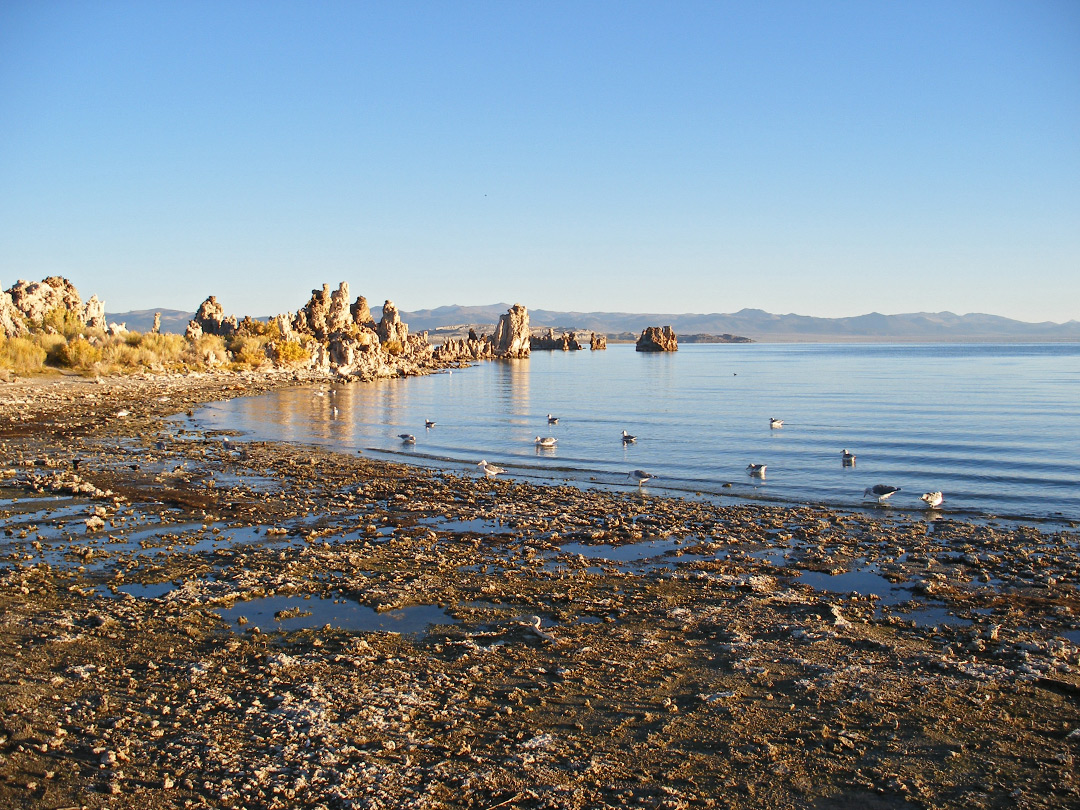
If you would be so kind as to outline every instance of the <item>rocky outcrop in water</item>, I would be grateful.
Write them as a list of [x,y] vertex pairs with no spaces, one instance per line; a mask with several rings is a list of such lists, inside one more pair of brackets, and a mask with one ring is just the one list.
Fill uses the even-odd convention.
[[595,351],[607,349],[607,339],[605,335],[594,333],[592,335],[590,342],[590,349]]
[[548,328],[542,335],[530,337],[530,348],[534,350],[560,350],[564,351],[579,350],[584,348],[577,339],[576,333],[572,332],[556,335],[554,328]]
[[27,323],[40,324],[47,314],[58,309],[69,312],[88,327],[106,329],[103,303],[95,296],[84,302],[75,286],[68,279],[58,276],[51,276],[40,282],[28,282],[20,279],[0,297],[0,329],[7,338],[27,333]]
[[507,313],[501,316],[491,340],[495,356],[502,358],[521,358],[528,357],[530,352],[530,336],[529,317],[527,308],[520,304],[515,304]]
[[636,351],[643,352],[670,352],[678,350],[677,337],[670,326],[661,327],[647,327],[642,332],[636,343]]

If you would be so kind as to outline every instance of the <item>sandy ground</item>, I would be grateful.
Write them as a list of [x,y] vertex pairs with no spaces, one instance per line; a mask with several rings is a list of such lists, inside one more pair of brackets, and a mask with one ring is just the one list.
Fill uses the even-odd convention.
[[[206,433],[185,413],[202,401],[247,395],[302,379],[221,374],[208,376],[16,381],[0,388],[0,807],[173,808],[441,808],[733,807],[737,808],[1080,807],[1080,649],[1080,555],[1076,531],[952,521],[945,514],[842,513],[818,508],[718,504],[432,472],[314,448],[238,441]],[[846,592],[857,582],[874,582],[879,598]]]

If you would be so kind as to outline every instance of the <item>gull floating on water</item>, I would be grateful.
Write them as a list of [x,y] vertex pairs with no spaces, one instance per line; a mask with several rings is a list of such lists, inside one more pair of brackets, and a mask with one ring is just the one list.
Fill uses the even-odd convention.
[[482,460],[476,465],[483,470],[486,476],[492,478],[499,474],[506,472],[504,468],[499,467],[493,464],[489,464],[486,460]]
[[548,424],[552,424],[553,425],[558,423],[560,417],[556,417],[549,413],[547,415],[547,420]]
[[628,478],[634,478],[638,483],[639,487],[655,477],[651,474],[641,469],[636,469],[627,475]]
[[436,427],[436,422],[432,420],[426,418],[425,423],[425,427],[429,429],[434,427],[435,425]]
[[782,419],[770,418],[770,428],[777,429],[782,427],[784,422]]
[[855,454],[851,453],[845,449],[841,452],[842,462],[843,466],[852,466],[855,464],[856,458]]
[[749,463],[746,469],[749,474],[753,476],[764,477],[766,472],[767,464],[759,464]]
[[628,444],[636,442],[637,437],[629,434],[625,429],[622,432],[622,440],[624,444]]
[[535,444],[540,447],[549,448],[555,447],[557,443],[557,439],[553,437],[544,437],[536,436],[535,440]]
[[881,504],[897,492],[901,491],[901,488],[883,484],[880,484],[864,489],[864,498],[868,497],[874,497]]
[[416,444],[416,439],[414,435],[406,433],[402,433],[397,436],[406,444]]
[[925,493],[919,497],[928,504],[928,508],[935,509],[941,505],[944,500],[943,493],[939,491]]

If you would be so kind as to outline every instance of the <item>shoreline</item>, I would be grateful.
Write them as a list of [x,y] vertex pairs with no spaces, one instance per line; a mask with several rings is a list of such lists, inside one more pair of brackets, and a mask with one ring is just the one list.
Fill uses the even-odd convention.
[[[1080,803],[1075,761],[1080,747],[1080,607],[1076,533],[867,514],[815,506],[705,503],[701,501],[467,477],[306,446],[247,441],[232,443],[165,420],[200,403],[306,382],[293,375],[232,374],[19,382],[0,385],[0,489],[4,555],[0,570],[0,655],[9,674],[1,685],[0,803],[14,807],[281,807],[320,803],[330,807],[791,807],[802,806],[1048,807]],[[351,631],[317,623],[331,605],[359,605],[381,613],[427,604],[449,618],[422,635]],[[862,570],[911,593],[914,603],[942,605],[956,621],[922,624],[909,605],[813,588],[805,574],[841,576]],[[251,613],[265,598],[293,600],[279,620],[228,625],[218,612],[233,607]],[[651,541],[664,555],[637,564],[591,556],[594,548],[629,549]],[[278,632],[304,613],[313,614],[304,629]],[[151,585],[157,599],[129,595]]]

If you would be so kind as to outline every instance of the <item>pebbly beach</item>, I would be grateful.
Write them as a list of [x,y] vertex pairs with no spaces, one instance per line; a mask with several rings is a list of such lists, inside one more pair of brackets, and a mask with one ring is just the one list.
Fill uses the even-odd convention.
[[[12,807],[546,807],[1062,807],[1080,803],[1075,758],[1080,751],[1077,533],[791,506],[739,505],[513,481],[429,470],[301,445],[247,441],[203,429],[186,415],[200,403],[316,381],[317,374],[220,373],[18,380],[0,387],[0,517],[2,521],[0,803]],[[904,596],[894,599],[813,584],[869,570]]]

